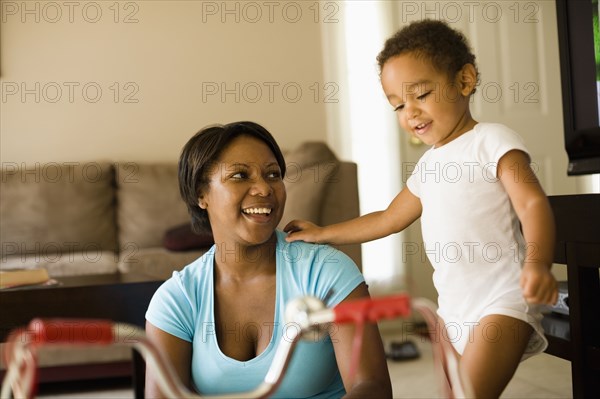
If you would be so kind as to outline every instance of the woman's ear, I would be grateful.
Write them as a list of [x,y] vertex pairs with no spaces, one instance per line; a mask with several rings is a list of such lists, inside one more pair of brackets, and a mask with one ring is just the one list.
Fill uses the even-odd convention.
[[204,200],[202,196],[198,198],[198,205],[201,209],[205,209],[207,208],[207,204],[205,200]]
[[465,64],[459,72],[459,86],[461,90],[461,94],[466,97],[473,93],[477,84],[477,70],[473,64],[467,63],[469,64]]

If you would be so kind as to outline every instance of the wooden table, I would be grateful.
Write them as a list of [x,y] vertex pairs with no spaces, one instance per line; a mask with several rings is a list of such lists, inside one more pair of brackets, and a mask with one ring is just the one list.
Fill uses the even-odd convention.
[[569,304],[569,314],[566,318],[559,315],[548,315],[543,319],[549,346],[545,352],[571,361],[573,390],[573,398],[600,398],[600,280],[599,276],[600,260],[600,194],[585,194],[581,195],[549,196],[554,215],[557,230],[554,263],[567,265]]
[[[163,281],[153,277],[138,274],[119,273],[115,274],[89,275],[56,278],[59,285],[39,287],[28,287],[0,291],[0,342],[4,342],[9,334],[13,329],[27,325],[33,318],[72,318],[107,319],[112,321],[132,324],[143,328],[145,324],[145,313],[152,296]],[[135,386],[144,384],[136,384],[136,380],[144,377],[139,370],[133,369],[132,374]],[[136,392],[136,397],[140,397],[141,392]]]

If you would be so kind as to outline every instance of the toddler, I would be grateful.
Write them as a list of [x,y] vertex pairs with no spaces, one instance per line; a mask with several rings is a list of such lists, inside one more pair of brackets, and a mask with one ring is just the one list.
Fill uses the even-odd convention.
[[470,113],[469,102],[479,80],[475,58],[463,34],[440,21],[423,20],[412,23],[389,38],[377,58],[383,91],[397,116],[403,130],[431,146],[418,162],[405,187],[385,210],[371,213],[342,223],[321,227],[306,221],[292,221],[284,228],[288,233],[287,240],[339,244],[368,242],[402,231],[420,217],[425,251],[434,269],[433,279],[438,295],[438,313],[441,324],[448,326],[448,337],[461,357],[460,368],[470,382],[476,397],[491,398],[500,396],[522,359],[543,351],[547,345],[541,325],[541,314],[536,304],[553,304],[557,298],[557,284],[550,270],[553,255],[554,233],[553,217],[547,198],[530,166],[530,158],[521,137],[503,124],[476,122]]

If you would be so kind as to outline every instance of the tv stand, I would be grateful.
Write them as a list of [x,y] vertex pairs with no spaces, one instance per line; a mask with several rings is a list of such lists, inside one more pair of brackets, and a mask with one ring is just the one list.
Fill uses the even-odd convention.
[[571,361],[573,392],[573,398],[600,398],[600,321],[600,194],[584,194],[580,195],[550,196],[549,198],[554,214],[556,226],[556,241],[554,263],[567,265],[569,301],[569,316],[551,314],[545,316],[544,323],[549,346],[545,352]]

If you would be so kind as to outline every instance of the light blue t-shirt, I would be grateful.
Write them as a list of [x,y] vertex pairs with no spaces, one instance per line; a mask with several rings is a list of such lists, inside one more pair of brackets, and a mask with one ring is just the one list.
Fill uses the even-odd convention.
[[[214,312],[214,264],[215,246],[202,256],[166,281],[153,296],[145,318],[156,327],[179,338],[192,343],[192,380],[195,388],[202,394],[222,394],[249,391],[257,387],[263,380],[272,361],[279,342],[289,328],[298,328],[294,325],[286,325],[284,317],[285,305],[298,296],[311,295],[326,301],[326,306],[332,306],[342,301],[364,280],[362,275],[352,260],[340,251],[329,246],[309,244],[302,242],[286,243],[284,232],[276,231],[277,236],[276,253],[276,298],[274,324],[262,326],[254,325],[247,328],[259,328],[262,333],[272,334],[271,341],[265,350],[256,357],[247,361],[239,361],[222,354],[217,341]],[[331,339],[336,339],[334,334],[318,340],[302,341],[296,346],[285,377],[275,394],[276,397],[295,398],[332,398],[341,397],[346,393],[337,365]],[[245,326],[241,326],[235,333],[243,335]]]

